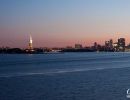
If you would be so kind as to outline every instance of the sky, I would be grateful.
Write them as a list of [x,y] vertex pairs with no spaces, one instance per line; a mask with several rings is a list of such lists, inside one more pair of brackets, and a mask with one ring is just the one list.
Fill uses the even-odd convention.
[[84,46],[91,46],[96,41],[100,44],[104,44],[104,41],[112,38],[115,42],[117,39],[122,37],[127,39],[126,40],[128,44],[130,41],[130,0],[0,0],[0,47],[3,46],[15,47],[26,48],[28,45],[30,32],[31,34],[33,39],[33,43],[34,47],[58,47],[73,46],[78,43],[83,45]]

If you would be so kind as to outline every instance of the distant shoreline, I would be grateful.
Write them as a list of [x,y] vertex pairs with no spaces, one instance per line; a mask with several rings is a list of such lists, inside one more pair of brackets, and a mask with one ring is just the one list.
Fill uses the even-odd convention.
[[74,48],[41,48],[27,49],[13,48],[0,48],[0,54],[58,54],[65,53],[69,53],[73,52],[71,53],[86,52],[130,52],[130,50],[129,49],[119,50],[117,51],[113,49],[108,49],[102,48],[98,49],[90,48],[82,48],[78,49]]

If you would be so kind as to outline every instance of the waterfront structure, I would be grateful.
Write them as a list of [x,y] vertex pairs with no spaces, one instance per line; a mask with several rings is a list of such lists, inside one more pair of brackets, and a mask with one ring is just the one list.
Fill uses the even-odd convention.
[[114,44],[113,42],[113,47],[115,52],[118,51],[118,43],[116,41]]
[[130,52],[130,44],[128,44],[125,48],[125,52]]

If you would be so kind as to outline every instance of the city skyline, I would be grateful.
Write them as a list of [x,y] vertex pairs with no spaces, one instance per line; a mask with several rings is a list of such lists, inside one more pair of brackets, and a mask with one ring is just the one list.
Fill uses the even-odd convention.
[[112,38],[115,42],[118,38],[122,37],[126,39],[126,44],[130,44],[130,16],[129,12],[130,8],[129,5],[130,1],[128,0],[73,0],[21,0],[0,0],[0,14],[1,12],[0,21],[0,47],[3,46],[15,47],[26,48],[28,44],[28,38],[30,31],[34,41],[34,44],[33,42],[34,47],[57,47],[74,46],[74,44],[81,44],[84,46],[89,46],[93,45],[94,42],[96,42],[103,45],[104,41],[108,40]]
[[[72,45],[67,45],[63,47],[55,46],[51,47],[43,46],[39,47],[35,46],[33,48],[33,39],[31,35],[31,33],[29,36],[27,46],[26,44],[25,48],[22,49],[33,50],[35,47],[35,49],[38,48],[49,48],[47,49],[51,48],[49,49],[54,48],[58,48],[56,49],[60,48],[58,49],[65,48],[69,48],[67,49],[72,48],[78,48],[79,49],[84,48],[88,48],[89,47],[90,48],[96,46],[101,46],[105,47],[103,46],[108,47],[106,46],[111,47],[111,45],[113,49],[114,46],[119,47],[120,47],[120,43],[118,42],[121,42],[121,48],[122,46],[122,38],[123,40],[123,49],[125,46],[128,47],[130,46],[130,43],[127,44],[127,42],[125,38],[121,37],[116,40],[113,40],[113,38],[109,38],[108,40],[105,40],[103,44],[98,43],[97,41],[93,42],[93,44],[88,46],[89,45],[84,45],[80,43],[76,43]],[[1,46],[0,48],[18,48],[21,49],[18,47],[13,47],[5,46]]]

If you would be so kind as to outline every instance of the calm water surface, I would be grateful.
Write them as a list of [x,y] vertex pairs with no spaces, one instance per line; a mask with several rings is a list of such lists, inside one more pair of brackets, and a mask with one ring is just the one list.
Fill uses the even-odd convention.
[[44,54],[24,55],[16,54],[12,55],[8,54],[1,54],[0,57],[0,100],[127,100],[126,95],[126,91],[130,86],[130,53],[123,53],[74,53],[52,54]]

